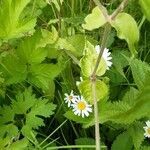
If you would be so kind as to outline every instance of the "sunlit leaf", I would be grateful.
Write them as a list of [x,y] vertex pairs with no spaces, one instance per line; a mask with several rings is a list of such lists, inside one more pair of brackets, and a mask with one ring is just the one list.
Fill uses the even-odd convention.
[[137,52],[136,46],[139,40],[139,32],[136,21],[134,19],[132,16],[126,13],[119,13],[112,23],[112,26],[116,29],[118,37],[121,39],[127,40],[126,41],[128,44],[128,46],[133,57]]
[[[84,56],[81,58],[80,63],[81,68],[83,76],[90,77],[94,70],[94,68],[96,64],[98,56],[98,54],[96,54],[96,51],[94,47],[91,43],[88,42],[87,45],[87,47],[86,47]],[[102,58],[104,57],[102,57],[97,70],[96,75],[100,76],[104,75],[105,71],[106,73],[107,66],[105,60]]]
[[[92,104],[94,103],[93,96],[93,86],[91,81],[89,80],[85,80],[81,82],[78,87],[81,93],[81,94],[85,99],[87,101]],[[108,88],[106,84],[102,81],[101,80],[97,80],[96,83],[96,93],[97,99],[98,101],[103,99],[107,97],[108,95]]]
[[92,13],[88,15],[85,19],[85,24],[82,25],[83,28],[87,30],[92,30],[100,27],[104,25],[106,22],[105,18],[103,14],[99,8],[98,6],[96,7],[92,10]]

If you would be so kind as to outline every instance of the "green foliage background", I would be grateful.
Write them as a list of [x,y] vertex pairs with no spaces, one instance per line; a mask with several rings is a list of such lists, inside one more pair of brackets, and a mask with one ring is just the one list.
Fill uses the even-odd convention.
[[[82,94],[89,103],[93,104],[91,89],[91,84],[89,78],[97,57],[94,53],[94,46],[98,44],[102,37],[103,25],[107,22],[100,11],[91,0],[54,0],[50,1],[38,0],[0,0],[0,149],[5,150],[48,149],[56,149],[60,146],[65,147],[70,145],[71,150],[74,146],[89,145],[91,150],[95,144],[94,137],[94,116],[92,112],[89,117],[85,118],[74,115],[64,102],[64,93],[69,93],[72,89],[77,94]],[[106,46],[111,50],[113,66],[107,71],[104,60],[101,61],[97,72],[98,78],[96,85],[98,100],[100,128],[102,148],[114,150],[149,150],[150,146],[149,139],[144,138],[144,132],[143,127],[146,121],[150,119],[150,53],[150,22],[150,4],[149,0],[132,0],[125,9],[125,12],[120,13],[115,20],[111,21],[112,29]],[[103,0],[102,3],[107,9],[109,13],[113,12],[121,1],[117,0],[112,3],[110,0]],[[75,82],[80,80],[80,75],[84,79],[77,87]]]

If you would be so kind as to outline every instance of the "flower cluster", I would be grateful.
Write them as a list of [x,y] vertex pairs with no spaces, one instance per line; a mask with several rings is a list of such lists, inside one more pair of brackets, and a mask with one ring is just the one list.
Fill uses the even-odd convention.
[[74,114],[80,116],[82,116],[84,118],[85,116],[88,117],[90,112],[92,112],[92,105],[90,105],[84,100],[83,96],[75,95],[74,96],[73,89],[70,94],[65,93],[65,99],[64,97],[65,103],[68,103],[68,107],[72,107],[73,109]]

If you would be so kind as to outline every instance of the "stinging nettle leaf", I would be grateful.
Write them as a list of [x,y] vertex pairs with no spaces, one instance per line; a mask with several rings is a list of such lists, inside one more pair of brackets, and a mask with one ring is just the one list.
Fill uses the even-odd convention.
[[106,22],[105,18],[103,14],[99,8],[98,6],[96,7],[92,10],[92,13],[88,15],[85,19],[85,24],[82,24],[82,27],[87,30],[92,30],[100,27],[104,25]]
[[126,13],[119,13],[116,18],[111,22],[112,26],[116,29],[118,37],[121,39],[127,40],[126,41],[128,44],[129,49],[133,57],[137,52],[136,50],[136,46],[139,40],[139,32],[138,27],[136,22],[132,16]]
[[139,0],[139,3],[141,7],[144,14],[149,21],[150,21],[150,0]]
[[111,149],[112,150],[132,150],[133,145],[131,141],[132,140],[129,134],[127,133],[129,132],[125,132],[121,134],[120,134],[113,143]]
[[141,89],[146,85],[144,85],[147,75],[150,75],[150,67],[147,63],[143,61],[142,63],[142,61],[137,59],[133,59],[130,63],[132,74],[135,82],[139,89]]
[[144,136],[143,123],[140,122],[136,122],[130,127],[129,128],[127,131],[130,136],[131,136],[134,146],[137,150],[141,148],[140,147],[143,141],[144,141],[144,137],[143,134]]

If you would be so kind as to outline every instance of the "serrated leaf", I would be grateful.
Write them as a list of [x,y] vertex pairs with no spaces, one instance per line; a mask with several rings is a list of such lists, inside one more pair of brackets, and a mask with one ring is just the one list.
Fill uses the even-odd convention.
[[13,112],[16,114],[24,114],[25,116],[25,122],[21,130],[24,136],[29,137],[31,137],[31,132],[33,132],[33,129],[37,129],[39,126],[43,126],[44,124],[43,119],[40,117],[48,117],[53,114],[53,110],[57,107],[53,104],[48,102],[50,100],[46,99],[37,99],[32,93],[32,92],[31,88],[27,89],[22,93],[19,93],[16,97],[16,101],[13,102],[11,107],[12,107]]
[[146,62],[142,62],[142,61],[137,59],[133,59],[130,63],[132,74],[135,82],[139,89],[141,89],[145,86],[144,83],[146,79],[147,75],[150,71],[150,67]]
[[[98,54],[96,54],[96,51],[94,47],[91,43],[87,42],[87,47],[86,47],[84,56],[80,59],[80,65],[83,76],[88,77],[90,77],[92,74],[94,70],[94,66],[95,67],[98,56]],[[102,57],[97,70],[96,74],[97,76],[101,76],[106,72],[107,66],[107,65],[104,59],[102,58],[104,57]]]
[[139,92],[136,88],[132,87],[129,88],[129,89],[125,94],[122,99],[122,101],[130,105],[131,106],[133,106],[136,102],[137,97],[138,99]]
[[115,50],[112,54],[113,61],[113,65],[115,68],[117,72],[118,73],[124,78],[126,79],[126,77],[123,71],[124,67],[126,67],[129,63],[127,59],[126,60],[125,56],[129,56],[129,52],[120,50]]
[[22,42],[16,50],[16,53],[20,59],[20,61],[21,61],[26,64],[37,64],[42,62],[45,58],[47,54],[47,50],[43,48],[39,47],[40,40],[42,39],[41,34],[40,32],[36,32],[34,35],[28,38],[27,38],[23,41]]
[[25,32],[33,31],[34,28],[36,23],[36,19],[35,18],[27,17],[22,18],[19,16],[21,16],[24,9],[30,1],[31,0],[13,0],[15,1],[9,0],[2,0],[0,10],[0,15],[1,13],[0,20],[1,24],[0,25],[0,38],[6,40],[14,38],[17,38],[23,36]]
[[132,150],[133,145],[131,141],[133,140],[131,138],[127,132],[123,132],[125,133],[120,134],[113,143],[111,149],[112,150]]
[[[129,100],[127,100],[124,98],[122,101],[114,102],[113,103],[108,101],[99,101],[99,106],[97,107],[100,107],[99,112],[101,114],[99,118],[100,123],[105,123],[103,122],[111,121],[115,123],[124,124],[130,124],[144,117],[149,117],[150,111],[149,107],[150,103],[149,98],[150,100],[150,83],[149,76],[148,76],[145,81],[145,85],[141,91],[137,93],[137,91],[134,93],[129,92],[127,95],[126,98]],[[94,125],[94,118],[92,121],[83,126],[88,127]],[[128,94],[132,94],[130,96]],[[127,98],[130,98],[130,101],[129,99]]]
[[9,137],[13,137],[17,135],[18,133],[18,129],[14,124],[14,120],[15,112],[8,106],[3,106],[5,107],[1,107],[0,110],[0,137],[4,137],[2,136],[7,135]]
[[148,0],[139,0],[139,3],[141,7],[144,14],[149,21],[150,21],[150,1]]
[[104,25],[106,22],[105,18],[103,14],[99,8],[98,6],[96,7],[92,10],[92,13],[88,15],[85,19],[85,24],[82,24],[82,27],[87,30],[92,30],[100,27]]
[[133,17],[126,13],[119,13],[112,23],[112,26],[116,29],[118,37],[121,39],[127,40],[126,41],[128,44],[129,49],[133,57],[137,52],[136,49],[136,46],[139,40],[139,32],[136,21],[135,21]]
[[140,149],[140,147],[142,143],[144,140],[144,135],[143,124],[139,122],[137,122],[131,126],[127,131],[130,136],[131,136],[135,149],[138,149],[136,150]]
[[19,134],[19,130],[18,129],[13,123],[8,123],[10,124],[2,125],[1,124],[0,131],[0,136],[3,137],[7,135],[7,136],[12,138],[17,136]]
[[0,66],[0,69],[5,79],[6,84],[10,85],[9,84],[17,83],[21,82],[26,79],[27,73],[26,69],[26,65],[21,63],[20,62],[20,61],[17,56],[16,56],[12,54],[8,54],[6,57],[2,58]]
[[[85,80],[81,82],[78,87],[81,94],[86,100],[87,101],[92,104],[94,103],[93,98],[93,92],[92,94],[93,89],[92,91],[93,86],[91,81],[89,80]],[[108,95],[108,88],[106,84],[102,81],[101,80],[97,80],[96,83],[96,91],[97,101],[101,100],[107,97]]]
[[29,83],[31,83],[37,86],[38,87],[43,89],[44,91],[49,89],[49,82],[50,82],[59,74],[61,70],[59,66],[60,65],[54,64],[40,64],[36,65],[30,66],[30,70],[29,72],[28,79]]

